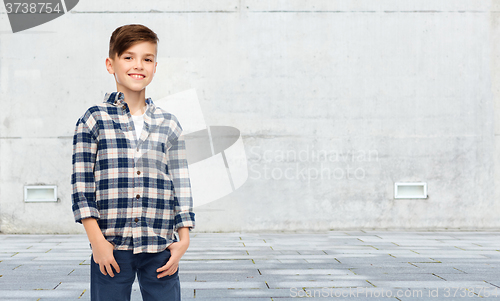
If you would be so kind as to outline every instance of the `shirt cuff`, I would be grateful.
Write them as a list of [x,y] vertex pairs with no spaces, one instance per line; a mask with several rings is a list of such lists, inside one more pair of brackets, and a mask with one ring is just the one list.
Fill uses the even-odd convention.
[[100,217],[99,212],[96,207],[84,206],[79,206],[75,205],[73,209],[74,216],[77,223],[81,223],[82,220],[86,218],[92,218],[99,219]]
[[185,227],[189,227],[190,232],[195,226],[195,221],[194,216],[196,215],[192,212],[178,212],[175,217],[175,227],[176,231],[178,228]]

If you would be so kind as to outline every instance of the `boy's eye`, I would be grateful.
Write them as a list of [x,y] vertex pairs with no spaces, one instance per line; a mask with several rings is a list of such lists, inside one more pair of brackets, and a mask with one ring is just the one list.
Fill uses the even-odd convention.
[[150,59],[146,59],[146,61],[148,61],[152,62],[152,60]]
[[130,59],[132,57],[126,57],[123,59]]

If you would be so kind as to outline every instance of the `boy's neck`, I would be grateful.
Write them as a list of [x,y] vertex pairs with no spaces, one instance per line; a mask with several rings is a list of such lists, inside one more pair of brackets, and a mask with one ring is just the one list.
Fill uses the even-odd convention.
[[118,91],[123,93],[124,95],[124,99],[128,106],[132,115],[142,115],[145,111],[146,102],[145,101],[145,89],[142,90],[138,92],[127,90],[129,91],[122,90],[118,88]]

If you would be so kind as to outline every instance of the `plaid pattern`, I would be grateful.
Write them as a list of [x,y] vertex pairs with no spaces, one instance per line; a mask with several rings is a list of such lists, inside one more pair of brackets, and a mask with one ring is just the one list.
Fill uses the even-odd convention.
[[[190,227],[190,231],[195,226],[190,183],[185,148],[185,141],[181,135],[182,129],[176,117],[155,106],[150,97],[145,100],[149,105],[144,118],[145,123],[141,136],[137,139],[133,121],[122,92],[106,93],[103,103],[90,107],[77,121],[73,141],[73,152],[72,159],[73,171],[71,180],[73,211],[76,223],[88,217],[96,218],[105,238],[115,245],[116,250],[133,250],[133,253],[155,253],[163,251],[175,238],[174,232],[180,227]],[[135,152],[140,152],[140,158],[134,163]]]

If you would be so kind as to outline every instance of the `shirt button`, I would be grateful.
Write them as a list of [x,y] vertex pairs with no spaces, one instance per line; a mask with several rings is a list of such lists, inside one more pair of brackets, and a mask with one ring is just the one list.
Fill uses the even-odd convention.
[[140,195],[138,193],[136,196],[136,199],[139,199],[140,197]]
[[126,108],[125,104],[124,106],[122,106],[123,109],[127,109]]
[[118,102],[119,101],[115,101],[114,104],[117,104]]
[[137,174],[140,175],[142,173],[139,171],[137,171]]
[[133,127],[129,126],[129,130],[132,130],[132,128]]
[[139,220],[140,219],[136,218],[133,220],[137,223]]

